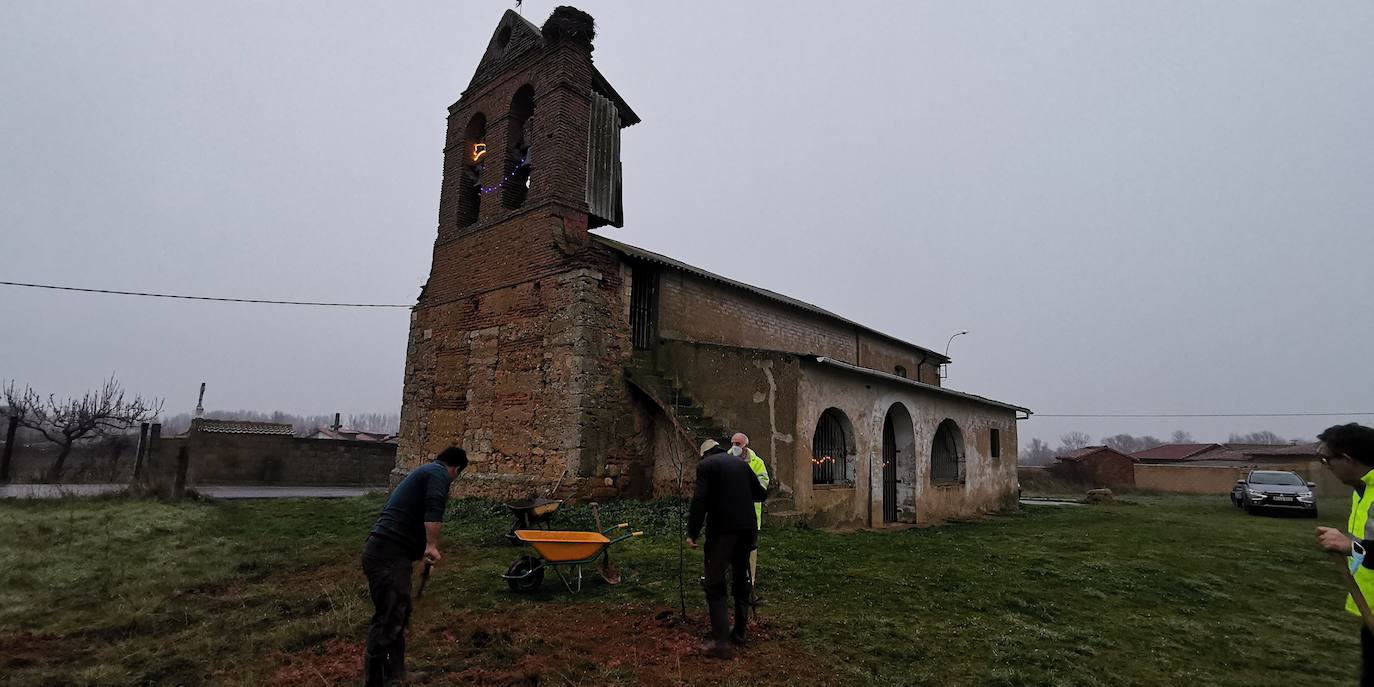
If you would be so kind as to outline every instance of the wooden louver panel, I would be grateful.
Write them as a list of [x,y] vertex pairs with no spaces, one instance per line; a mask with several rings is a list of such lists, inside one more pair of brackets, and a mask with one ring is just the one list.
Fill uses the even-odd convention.
[[619,115],[613,101],[597,93],[592,93],[588,137],[586,200],[593,219],[591,227],[607,225],[623,227],[621,191],[620,136]]

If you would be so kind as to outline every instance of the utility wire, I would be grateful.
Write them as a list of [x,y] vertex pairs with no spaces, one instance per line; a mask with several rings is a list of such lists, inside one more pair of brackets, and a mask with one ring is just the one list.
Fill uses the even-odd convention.
[[1196,418],[1219,417],[1326,417],[1351,416],[1372,416],[1374,412],[1343,412],[1339,413],[1212,413],[1187,414],[1183,413],[1173,414],[1055,414],[1035,413],[1032,417],[1071,418]]
[[0,281],[1,285],[80,292],[162,298],[208,301],[307,306],[373,308],[410,308],[412,305],[318,302],[213,297],[166,294],[83,288],[51,285]]
[[[195,296],[84,288],[40,284],[0,281],[0,285],[91,293],[191,300],[264,304],[331,307],[384,308],[409,308],[413,306],[402,304],[372,304],[296,301]],[[1033,417],[1044,418],[1199,418],[1298,417],[1374,416],[1374,412],[1343,412],[1339,413],[1146,413],[1134,414],[1124,413],[1102,414],[1080,413],[1035,413]]]

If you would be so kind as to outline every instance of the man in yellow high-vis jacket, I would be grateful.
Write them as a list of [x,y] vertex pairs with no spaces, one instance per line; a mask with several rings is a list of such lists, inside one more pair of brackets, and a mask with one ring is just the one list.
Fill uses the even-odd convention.
[[[769,485],[769,476],[765,463],[753,450],[748,448],[749,439],[744,433],[737,433],[732,436],[730,453],[742,459],[746,459],[762,487],[766,490]],[[756,586],[757,582],[756,574],[757,566],[758,532],[756,532],[754,544],[750,554],[750,579]],[[755,509],[758,528],[761,532],[762,520],[762,502],[755,502]]]
[[[1366,559],[1365,552],[1368,547],[1374,547],[1374,518],[1371,513],[1374,508],[1374,429],[1353,423],[1330,427],[1318,436],[1323,463],[1338,480],[1354,488],[1351,510],[1345,533],[1336,528],[1318,527],[1316,533],[1318,544],[1324,550],[1345,554],[1348,558],[1355,581],[1367,601],[1374,603],[1374,558]],[[1361,685],[1374,685],[1374,634],[1362,623],[1361,630],[1362,664]],[[1345,605],[1347,612],[1359,616],[1360,612],[1353,599],[1348,595]]]

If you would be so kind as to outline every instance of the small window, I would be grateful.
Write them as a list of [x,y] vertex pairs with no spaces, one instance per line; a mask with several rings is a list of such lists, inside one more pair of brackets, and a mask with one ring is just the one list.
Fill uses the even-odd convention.
[[900,365],[896,365],[894,371],[895,374],[900,377],[904,378],[908,377],[906,367]]
[[991,457],[994,458],[1000,458],[1000,430],[996,428],[991,428],[990,433]]

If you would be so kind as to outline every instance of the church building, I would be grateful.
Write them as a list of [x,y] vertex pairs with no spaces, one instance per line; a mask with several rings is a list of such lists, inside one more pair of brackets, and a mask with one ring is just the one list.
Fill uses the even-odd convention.
[[510,10],[500,19],[469,86],[449,109],[438,225],[431,272],[411,315],[397,468],[410,470],[452,444],[466,448],[472,464],[456,484],[456,494],[505,499],[555,491],[560,499],[654,498],[691,486],[699,443],[744,431],[773,476],[770,516],[828,526],[864,526],[931,521],[1016,507],[1017,424],[1028,409],[942,387],[943,354],[893,337],[798,300],[725,277],[631,245],[636,227],[622,216],[621,132],[641,119],[593,63],[594,22],[588,14],[560,6],[540,28]]

